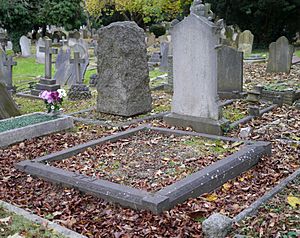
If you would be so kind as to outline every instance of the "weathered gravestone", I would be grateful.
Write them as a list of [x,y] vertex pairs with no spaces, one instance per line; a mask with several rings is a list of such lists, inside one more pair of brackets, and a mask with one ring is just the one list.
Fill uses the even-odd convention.
[[0,49],[0,81],[6,84],[7,85],[8,85],[9,77],[9,73],[8,69],[5,64],[6,64],[7,58],[7,56],[5,52],[3,51],[5,50]]
[[10,41],[8,41],[7,44],[6,51],[11,50],[13,50],[13,43]]
[[144,32],[136,23],[126,21],[113,23],[106,27],[102,28],[98,31],[98,41],[97,52],[99,80],[97,87],[98,92],[97,107],[97,111],[124,116],[131,116],[151,111],[151,105],[152,101],[149,84],[149,73],[147,61],[147,52]]
[[74,85],[72,85],[68,93],[68,96],[69,100],[74,100],[72,101],[78,100],[89,99],[93,96],[92,95],[88,87],[84,84],[83,85],[83,80],[81,72],[81,64],[85,64],[85,60],[84,58],[80,58],[80,53],[78,52],[74,52],[74,59],[70,59],[70,62],[73,66],[75,75],[75,80],[76,80]]
[[8,37],[7,32],[6,30],[0,27],[0,48],[1,46],[3,50],[6,50],[7,45],[8,41]]
[[218,49],[218,90],[220,97],[225,98],[229,98],[234,97],[239,95],[237,93],[243,92],[243,52],[238,51],[233,48],[227,46],[223,46]]
[[76,75],[75,65],[70,63],[71,55],[71,51],[75,52],[79,52],[80,56],[80,58],[84,59],[84,63],[80,63],[80,74],[81,74],[80,78],[83,79],[87,68],[89,64],[89,58],[88,49],[86,44],[80,41],[79,42],[72,47],[73,48],[68,48],[65,50],[61,48],[58,54],[56,64],[55,63],[56,70],[56,74],[55,72],[54,78],[58,84],[62,86],[66,85],[71,86],[75,84],[76,84],[77,80]]
[[162,42],[160,46],[161,58],[160,67],[160,71],[165,72],[169,71],[168,70],[168,59],[169,47],[169,43],[167,42]]
[[13,90],[12,74],[13,66],[16,66],[17,64],[17,62],[13,61],[13,56],[7,56],[6,58],[6,62],[4,62],[4,66],[6,66],[7,70],[7,79],[6,83],[8,91],[9,90]]
[[55,91],[60,88],[60,85],[56,84],[56,80],[52,78],[52,56],[53,54],[57,54],[57,49],[52,48],[52,40],[50,39],[45,39],[45,47],[40,47],[40,51],[45,53],[45,75],[44,77],[40,79],[39,83],[36,84],[35,89],[31,90],[32,95],[37,96],[39,96],[40,93],[45,90],[50,91]]
[[31,55],[31,40],[25,36],[24,35],[20,38],[20,42],[19,42],[21,47],[22,57],[30,57]]
[[291,67],[294,48],[291,44],[290,46],[288,39],[284,36],[281,36],[276,42],[272,42],[269,46],[269,56],[267,68],[267,72],[284,72],[289,73]]
[[6,86],[4,83],[0,82],[0,119],[4,119],[12,117],[19,116],[20,114],[19,110],[18,110],[17,106],[13,100],[9,92],[7,91]]
[[252,48],[254,39],[254,35],[248,30],[246,30],[241,33],[240,34],[238,40],[238,50],[243,52],[245,57],[247,55],[248,55],[252,53]]
[[223,133],[222,129],[226,124],[226,120],[222,118],[222,114],[219,107],[217,89],[217,52],[216,47],[219,43],[221,26],[221,20],[217,25],[208,20],[205,13],[205,7],[201,0],[195,0],[191,8],[191,14],[186,18],[175,26],[172,33],[173,49],[173,56],[174,90],[171,113],[164,118],[168,124],[183,127],[192,127],[195,131],[219,135]]
[[149,66],[156,66],[160,65],[161,57],[160,52],[153,52],[150,56],[150,58],[148,62]]
[[45,41],[41,38],[40,37],[36,43],[36,61],[41,64],[45,64],[45,52],[41,52],[40,48],[41,49],[45,47]]

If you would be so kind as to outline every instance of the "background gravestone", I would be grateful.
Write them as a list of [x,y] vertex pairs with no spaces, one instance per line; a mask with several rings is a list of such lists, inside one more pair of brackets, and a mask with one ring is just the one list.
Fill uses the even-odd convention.
[[269,46],[269,56],[267,68],[267,72],[284,72],[289,73],[291,67],[294,48],[291,44],[290,46],[288,39],[284,36],[281,36],[276,42],[272,42]]
[[220,97],[231,97],[235,95],[234,91],[235,92],[243,92],[243,52],[238,51],[233,48],[227,46],[223,46],[218,49],[218,90]]
[[19,42],[21,47],[22,57],[30,57],[31,55],[31,40],[25,36],[24,35],[20,38],[20,42]]
[[40,51],[40,47],[45,47],[45,41],[41,38],[40,37],[36,43],[36,61],[41,64],[45,64],[45,53]]
[[165,72],[169,71],[168,70],[168,59],[169,47],[169,43],[167,42],[162,42],[160,46],[161,55],[160,70],[160,71]]
[[1,48],[0,51],[0,82],[2,82],[6,84],[7,86],[9,83],[9,71],[7,67],[6,65],[5,67],[6,59],[7,61],[7,56],[3,50]]
[[62,86],[66,85],[71,86],[75,84],[76,84],[77,79],[76,78],[76,73],[75,66],[70,63],[71,52],[79,52],[80,56],[80,58],[84,59],[84,63],[80,64],[80,69],[81,79],[83,79],[87,68],[89,64],[89,60],[88,47],[86,43],[80,40],[74,46],[65,50],[61,48],[58,53],[57,60],[55,65],[56,69],[56,74],[55,72],[54,78],[58,84]]
[[173,61],[174,89],[171,113],[163,118],[167,123],[171,125],[183,127],[192,127],[195,131],[213,134],[222,134],[222,129],[226,122],[221,116],[222,115],[219,106],[217,91],[217,52],[215,48],[219,43],[221,26],[222,21],[218,22],[218,25],[214,24],[205,17],[205,6],[199,1],[194,1],[191,10],[191,14],[182,21],[176,25],[172,31],[173,51]]
[[244,52],[244,56],[252,53],[252,48],[254,39],[254,35],[248,30],[246,30],[241,33],[240,33],[238,41],[238,50]]
[[97,52],[99,80],[97,87],[98,92],[97,107],[97,111],[124,116],[131,116],[151,111],[151,105],[152,101],[149,84],[149,72],[147,62],[147,52],[144,32],[136,23],[127,21],[113,23],[106,27],[101,28],[98,32],[98,41]]
[[12,117],[19,116],[20,114],[19,110],[18,110],[17,106],[13,100],[9,92],[7,91],[6,86],[4,83],[0,82],[0,119],[4,119]]

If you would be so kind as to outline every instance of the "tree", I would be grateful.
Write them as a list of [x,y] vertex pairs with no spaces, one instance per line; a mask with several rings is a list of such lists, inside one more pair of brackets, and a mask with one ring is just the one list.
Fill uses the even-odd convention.
[[0,26],[6,28],[13,43],[15,52],[20,52],[19,42],[19,38],[23,35],[34,29],[41,27],[45,28],[46,25],[52,25],[63,26],[67,29],[78,28],[85,20],[85,15],[81,0],[42,0],[44,1],[36,0],[0,0]]
[[108,14],[112,15],[116,12],[120,13],[123,17],[124,20],[136,21],[135,22],[142,27],[146,24],[150,22],[159,22],[163,20],[169,20],[177,16],[180,11],[181,1],[179,0],[111,0],[86,0],[86,8],[90,15],[94,17],[99,18],[103,16]]
[[263,47],[267,46],[270,42],[274,41],[279,37],[283,35],[287,36],[291,40],[297,31],[300,31],[300,0],[260,0],[256,1],[248,0],[206,0],[212,4],[213,11],[219,16],[225,20],[227,24],[237,24],[242,30],[249,29],[255,36],[255,42],[257,46]]

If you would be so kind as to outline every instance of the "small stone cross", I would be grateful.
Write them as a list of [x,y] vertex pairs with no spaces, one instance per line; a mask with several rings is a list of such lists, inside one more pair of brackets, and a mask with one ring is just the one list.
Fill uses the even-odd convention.
[[40,52],[46,53],[45,54],[45,78],[47,79],[51,79],[52,77],[52,54],[57,54],[58,52],[58,50],[54,48],[50,48],[52,47],[52,40],[50,39],[46,39],[45,42],[45,47],[39,47]]
[[80,53],[78,52],[74,52],[74,59],[70,59],[70,63],[73,64],[74,64],[76,80],[77,85],[78,84],[82,83],[81,72],[80,64],[81,64],[85,63],[85,59],[81,59],[80,57]]
[[12,77],[12,72],[13,66],[16,66],[17,64],[17,62],[13,61],[13,56],[7,56],[7,58],[5,62],[4,61],[4,66],[6,66],[8,70],[8,86],[7,84],[8,89],[12,89],[13,88]]
[[67,40],[63,37],[62,38],[60,41],[64,47],[65,43],[66,43],[69,41]]

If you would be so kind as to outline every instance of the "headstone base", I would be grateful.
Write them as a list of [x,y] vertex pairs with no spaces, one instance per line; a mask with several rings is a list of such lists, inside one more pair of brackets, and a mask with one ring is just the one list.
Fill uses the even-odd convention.
[[75,84],[74,86],[73,84],[69,90],[68,95],[67,95],[69,100],[74,101],[79,100],[83,100],[92,98],[92,95],[90,89],[84,84]]
[[47,90],[48,91],[55,91],[59,89],[60,89],[60,85],[56,84],[56,80],[53,79],[41,78],[39,82],[39,83],[36,84],[35,88],[31,90],[31,94],[35,96],[39,96],[39,94],[43,91]]
[[168,124],[174,126],[182,127],[187,128],[185,127],[190,127],[197,132],[216,135],[223,135],[223,128],[225,128],[228,124],[228,120],[225,119],[215,120],[204,118],[189,116],[185,115],[181,115],[174,113],[170,113],[164,117],[164,121]]

